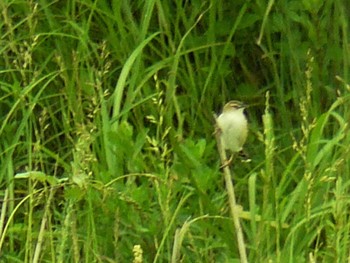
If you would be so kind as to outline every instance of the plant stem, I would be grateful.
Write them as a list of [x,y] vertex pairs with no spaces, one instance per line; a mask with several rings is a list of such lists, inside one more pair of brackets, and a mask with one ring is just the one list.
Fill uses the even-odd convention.
[[[223,169],[226,187],[227,193],[228,195],[231,214],[236,232],[236,235],[240,257],[242,263],[248,263],[244,240],[243,234],[239,218],[239,214],[240,208],[236,202],[235,194],[230,169],[228,164],[227,166],[227,156],[223,144],[222,140],[221,131],[217,128],[215,133],[217,144],[218,150],[220,157]],[[234,159],[232,158],[231,166],[234,160]],[[214,114],[215,122],[217,119]],[[218,127],[217,124],[216,122],[216,127]]]

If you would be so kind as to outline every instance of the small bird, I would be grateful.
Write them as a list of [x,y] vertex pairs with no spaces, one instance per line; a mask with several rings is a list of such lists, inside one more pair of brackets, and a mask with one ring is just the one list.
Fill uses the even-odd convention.
[[239,101],[233,100],[225,105],[222,112],[218,117],[216,121],[218,128],[221,133],[223,146],[225,150],[229,150],[233,153],[236,153],[242,151],[242,148],[246,140],[248,133],[248,128],[247,119],[243,111],[244,111],[246,105]]

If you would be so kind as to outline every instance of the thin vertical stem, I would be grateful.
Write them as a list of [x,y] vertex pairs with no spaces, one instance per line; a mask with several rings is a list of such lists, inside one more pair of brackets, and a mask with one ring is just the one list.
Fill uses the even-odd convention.
[[[223,144],[222,139],[221,132],[218,128],[215,133],[217,144],[218,150],[223,168],[224,175],[227,193],[228,195],[231,214],[236,232],[236,235],[240,257],[242,263],[248,263],[244,239],[239,217],[240,209],[236,201],[233,183],[229,166],[227,164],[227,156]],[[214,114],[215,121],[217,119]],[[231,165],[232,165],[234,160],[233,158]],[[215,127],[218,127],[217,123]]]

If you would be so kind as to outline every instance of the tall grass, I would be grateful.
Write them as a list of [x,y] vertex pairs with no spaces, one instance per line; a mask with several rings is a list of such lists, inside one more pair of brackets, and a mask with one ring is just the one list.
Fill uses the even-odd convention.
[[218,112],[225,102],[231,99],[240,99],[251,105],[248,109],[250,132],[246,147],[253,162],[234,165],[234,182],[237,201],[243,208],[240,214],[249,262],[347,262],[349,258],[349,179],[350,175],[349,150],[350,89],[349,70],[349,4],[343,0],[317,1],[184,1],[58,1],[14,1],[0,1],[1,16],[0,23],[0,175],[2,208],[0,218],[0,262],[164,262],[239,262],[239,254],[215,141],[212,112]]

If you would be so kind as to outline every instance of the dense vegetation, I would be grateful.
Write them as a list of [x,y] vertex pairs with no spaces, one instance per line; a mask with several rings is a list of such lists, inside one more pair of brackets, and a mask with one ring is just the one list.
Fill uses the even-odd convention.
[[251,131],[245,147],[252,160],[249,164],[236,162],[232,168],[237,201],[244,208],[240,215],[249,262],[346,262],[350,255],[350,203],[350,132],[350,58],[349,27],[350,5],[347,0],[235,1],[147,1],[103,0],[39,1],[14,0],[0,2],[0,196],[2,205],[0,221],[0,262],[139,262],[170,262],[174,253],[179,253],[181,262],[239,262],[239,253],[214,136],[213,115],[229,100],[238,98],[251,106],[247,109]]

